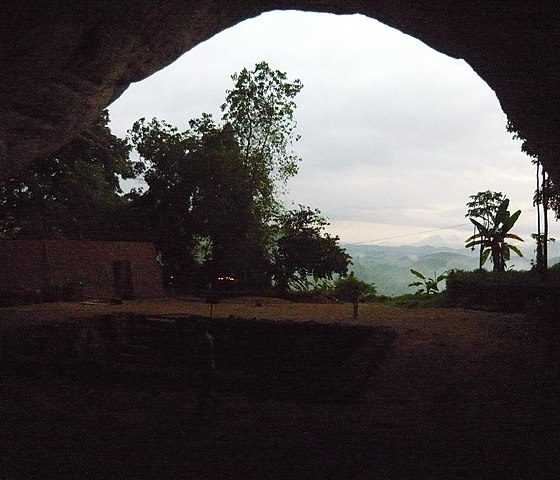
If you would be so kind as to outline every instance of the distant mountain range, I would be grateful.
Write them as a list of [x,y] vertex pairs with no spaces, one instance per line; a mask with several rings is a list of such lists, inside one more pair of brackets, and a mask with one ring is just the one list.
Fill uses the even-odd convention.
[[[463,248],[463,249],[425,245],[419,246],[390,246],[341,244],[352,257],[353,264],[350,269],[355,272],[356,276],[360,279],[376,285],[378,293],[391,296],[400,295],[406,293],[413,293],[416,289],[407,285],[416,279],[410,274],[410,268],[419,271],[431,278],[435,271],[438,275],[448,270],[455,269],[470,271],[478,268],[478,252]],[[531,260],[534,256],[531,246],[527,245],[524,250],[526,256],[522,257],[513,256],[508,265],[513,265],[515,270],[527,270],[531,268]],[[549,251],[549,265],[560,262],[560,245],[550,244]],[[492,266],[489,260],[485,267],[491,270]]]

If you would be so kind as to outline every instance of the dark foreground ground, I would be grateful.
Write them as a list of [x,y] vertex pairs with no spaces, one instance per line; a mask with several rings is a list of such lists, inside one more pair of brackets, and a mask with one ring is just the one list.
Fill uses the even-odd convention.
[[445,324],[445,314],[423,321],[420,309],[413,321],[371,323],[363,325],[296,324],[236,319],[214,319],[209,323],[215,339],[219,366],[218,405],[204,416],[195,410],[191,352],[193,334],[191,318],[148,319],[140,316],[100,317],[88,320],[3,327],[1,377],[2,384],[1,479],[176,478],[326,478],[356,479],[385,478],[560,478],[558,361],[556,328],[530,317],[479,317],[461,320],[465,328]]

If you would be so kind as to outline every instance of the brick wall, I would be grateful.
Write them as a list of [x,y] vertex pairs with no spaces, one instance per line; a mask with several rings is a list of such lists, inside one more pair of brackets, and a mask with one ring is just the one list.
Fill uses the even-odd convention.
[[76,298],[108,298],[118,296],[115,285],[114,262],[129,261],[134,298],[140,298],[163,296],[163,291],[160,267],[156,261],[156,253],[152,244],[136,242],[108,242],[94,241],[18,239],[12,240],[2,239],[0,243],[0,289],[17,291],[40,292],[52,287],[72,292]]

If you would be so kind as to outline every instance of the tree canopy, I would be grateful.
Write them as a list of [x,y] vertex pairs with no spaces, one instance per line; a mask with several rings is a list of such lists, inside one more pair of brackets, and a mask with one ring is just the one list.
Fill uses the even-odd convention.
[[164,250],[163,261],[169,273],[188,269],[183,259],[189,257],[191,271],[199,264],[204,268],[208,277],[226,276],[235,278],[249,284],[267,282],[270,277],[270,254],[274,243],[275,219],[282,209],[277,198],[278,188],[297,172],[298,159],[291,149],[295,141],[295,97],[302,87],[300,80],[289,82],[285,73],[270,68],[265,62],[261,62],[251,71],[245,69],[233,75],[234,87],[226,92],[226,100],[222,106],[223,118],[220,124],[207,113],[190,121],[188,130],[182,131],[164,121],[142,119],[135,123],[129,134],[132,142],[146,166],[145,180],[148,186],[147,191],[137,195],[133,202],[152,212],[154,240]]
[[[147,123],[143,118],[136,122],[130,132],[130,138],[146,165],[145,180],[149,189],[137,196],[133,203],[142,204],[142,211],[150,211],[152,235],[153,240],[163,252],[163,262],[168,275],[178,275],[186,270],[196,269],[195,260],[216,274],[247,278],[247,270],[254,270],[251,259],[258,249],[255,238],[261,230],[259,219],[254,216],[254,192],[233,129],[229,123],[219,127],[209,115],[204,115],[189,122],[190,128],[183,132],[163,121],[154,119]],[[202,244],[206,246],[202,255],[200,248]]]
[[265,218],[269,218],[275,211],[277,204],[274,197],[278,186],[284,186],[287,180],[297,174],[299,158],[293,151],[293,146],[299,139],[295,132],[297,123],[293,117],[297,106],[294,100],[303,87],[300,80],[288,81],[286,73],[272,69],[265,61],[256,64],[253,70],[243,69],[231,77],[234,82],[234,87],[226,92],[225,102],[221,107],[223,114],[223,121],[231,124],[241,149],[243,160],[247,168],[249,177],[255,186],[256,203]]
[[317,278],[326,278],[330,279],[336,274],[343,276],[347,273],[351,258],[339,244],[339,237],[328,234],[324,230],[328,223],[320,214],[319,210],[299,205],[299,209],[290,210],[280,217],[279,228],[279,237],[277,244],[274,273],[277,284],[281,290],[285,290],[289,282],[296,274],[303,278],[310,276]]
[[129,155],[131,148],[127,141],[114,136],[110,131],[108,111],[104,111],[96,123],[88,130],[57,151],[39,160],[12,178],[0,183],[0,233],[6,236],[55,237],[80,239],[85,238],[107,238],[111,236],[114,212],[123,202],[120,178],[133,178],[143,169],[141,164],[130,160]]

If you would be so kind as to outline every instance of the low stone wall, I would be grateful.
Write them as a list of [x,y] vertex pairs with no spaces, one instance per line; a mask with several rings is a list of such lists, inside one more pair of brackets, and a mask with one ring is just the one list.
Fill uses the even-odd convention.
[[129,382],[165,384],[166,388],[190,390],[194,388],[200,359],[198,345],[201,325],[211,333],[214,340],[218,379],[217,389],[220,396],[241,396],[261,400],[284,400],[325,403],[358,401],[373,378],[376,368],[396,337],[390,328],[332,324],[276,322],[265,320],[234,318],[210,318],[191,316],[178,318],[119,315],[52,325],[32,325],[6,331],[1,340],[1,359],[4,370],[32,375],[71,375],[78,381]]

